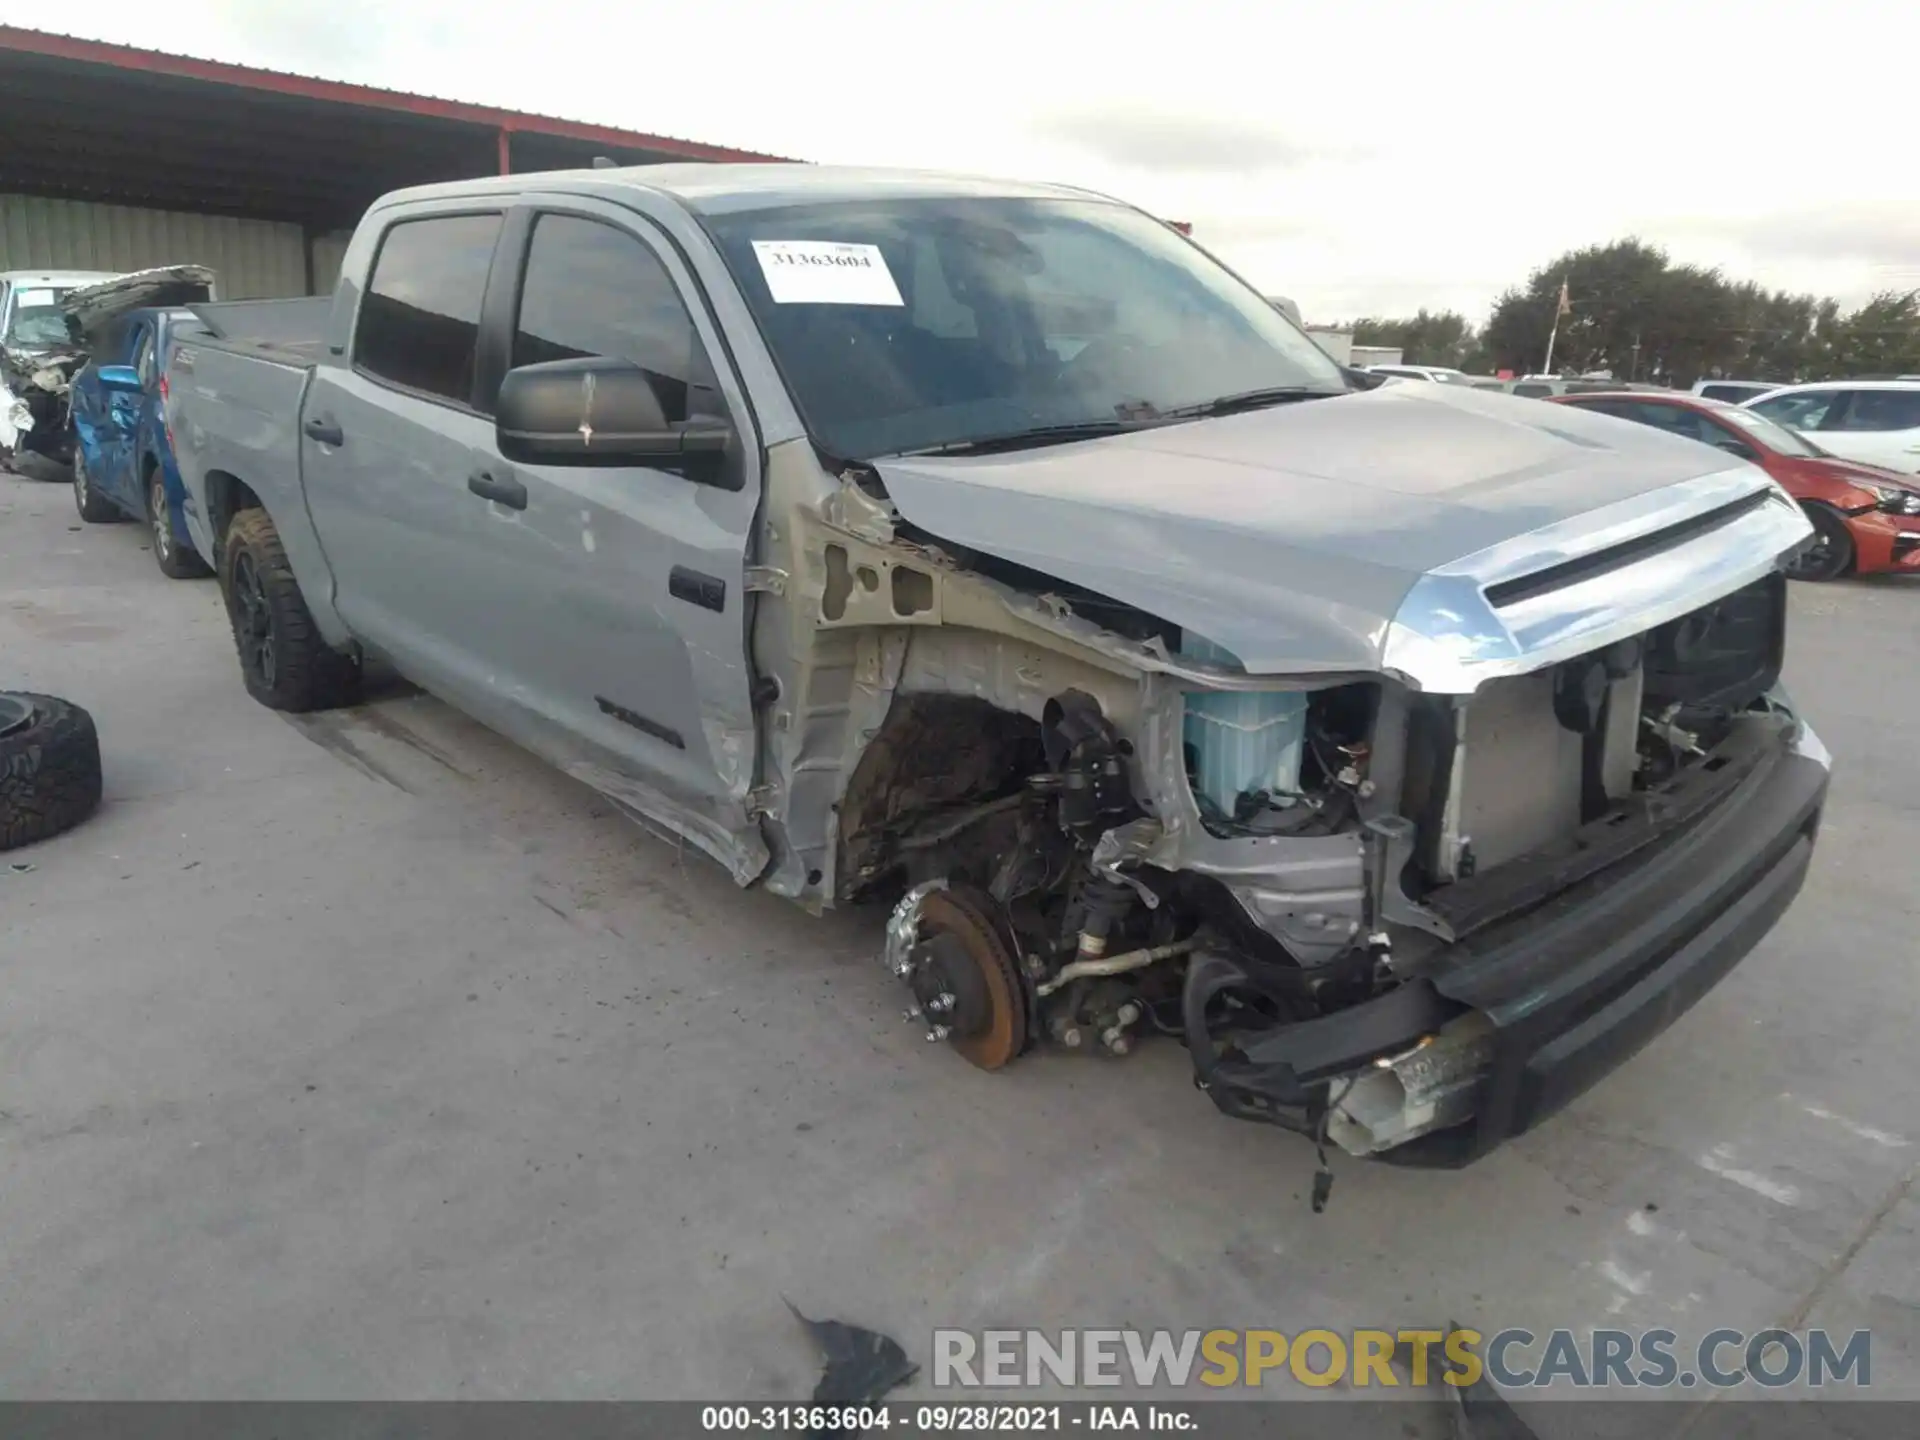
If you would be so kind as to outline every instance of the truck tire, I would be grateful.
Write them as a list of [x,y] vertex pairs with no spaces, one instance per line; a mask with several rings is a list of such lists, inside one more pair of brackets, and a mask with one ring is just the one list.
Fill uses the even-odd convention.
[[221,586],[229,614],[245,686],[254,699],[274,710],[301,713],[349,703],[357,696],[360,676],[358,661],[332,650],[322,639],[301,594],[275,526],[264,509],[241,510],[230,522],[222,549]]
[[173,579],[192,579],[206,577],[212,573],[188,540],[183,539],[175,528],[164,482],[164,473],[156,463],[149,465],[145,473],[144,490],[153,555],[162,574]]
[[56,697],[27,693],[0,693],[0,850],[7,850],[57,835],[77,825],[97,807],[102,795],[102,770],[96,728],[90,715],[79,707]]
[[72,464],[72,481],[76,507],[81,518],[88,523],[104,523],[117,522],[123,518],[119,510],[92,485],[85,459],[84,447],[77,447]]

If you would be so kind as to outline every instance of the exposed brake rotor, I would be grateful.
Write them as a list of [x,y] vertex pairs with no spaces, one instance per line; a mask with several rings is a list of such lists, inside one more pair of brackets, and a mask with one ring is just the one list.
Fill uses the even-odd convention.
[[994,917],[994,902],[983,893],[965,888],[949,888],[924,895],[918,906],[918,939],[911,950],[906,979],[931,1027],[928,1038],[943,1038],[969,1062],[987,1071],[1000,1069],[1020,1053],[1028,1034],[1027,997],[1009,945]]

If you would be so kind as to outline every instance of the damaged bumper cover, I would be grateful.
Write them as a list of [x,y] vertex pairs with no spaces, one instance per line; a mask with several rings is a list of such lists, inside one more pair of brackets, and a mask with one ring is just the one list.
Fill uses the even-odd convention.
[[[1413,1166],[1461,1167],[1554,1114],[1666,1029],[1739,962],[1785,913],[1806,877],[1828,784],[1830,758],[1813,731],[1799,723],[1788,739],[1755,755],[1693,821],[1665,831],[1629,858],[1556,893],[1535,909],[1490,923],[1444,950],[1416,978],[1375,999],[1317,1019],[1227,1039],[1189,1034],[1199,1082],[1226,1114],[1304,1129],[1324,1123],[1328,1136],[1351,1151]],[[1218,953],[1196,957],[1187,977],[1186,1013],[1202,1015],[1213,996],[1258,985],[1258,977],[1241,958]]]

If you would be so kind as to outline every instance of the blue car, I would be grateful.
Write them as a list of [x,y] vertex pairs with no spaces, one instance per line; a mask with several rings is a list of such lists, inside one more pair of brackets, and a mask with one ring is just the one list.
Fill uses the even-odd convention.
[[76,503],[82,519],[93,524],[133,518],[147,523],[152,532],[152,551],[162,573],[174,579],[197,578],[210,574],[188,536],[184,510],[187,500],[176,465],[165,413],[165,359],[174,328],[198,329],[199,323],[190,310],[149,308],[131,311],[118,321],[86,366],[72,379],[71,398],[76,445],[72,469]]

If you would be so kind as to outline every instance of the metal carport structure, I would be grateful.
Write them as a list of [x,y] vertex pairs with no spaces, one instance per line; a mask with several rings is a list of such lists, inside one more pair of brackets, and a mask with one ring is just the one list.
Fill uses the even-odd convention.
[[0,268],[117,268],[195,260],[215,266],[229,298],[286,291],[290,277],[310,293],[329,286],[342,238],[373,199],[392,188],[477,175],[584,166],[600,155],[627,165],[689,160],[730,162],[777,160],[785,157],[0,25]]

